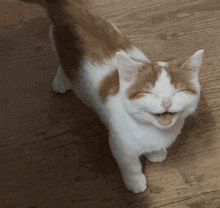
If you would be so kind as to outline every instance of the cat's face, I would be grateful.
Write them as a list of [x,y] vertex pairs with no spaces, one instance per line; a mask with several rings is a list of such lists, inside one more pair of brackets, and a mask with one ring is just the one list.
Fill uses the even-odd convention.
[[119,52],[116,56],[118,66],[120,85],[120,92],[124,106],[128,113],[135,119],[142,123],[150,123],[161,129],[166,129],[172,127],[180,118],[184,118],[196,111],[200,96],[200,88],[198,74],[202,61],[203,50],[200,50],[182,65],[160,62],[152,64],[153,63],[142,63],[132,60]]

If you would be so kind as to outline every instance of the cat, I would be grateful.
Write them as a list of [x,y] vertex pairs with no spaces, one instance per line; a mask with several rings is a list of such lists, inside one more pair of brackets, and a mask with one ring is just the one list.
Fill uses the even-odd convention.
[[147,183],[146,178],[142,171],[142,166],[139,158],[142,154],[149,160],[153,162],[161,162],[166,159],[167,153],[167,149],[176,139],[181,132],[185,118],[194,113],[198,105],[200,97],[199,70],[201,66],[204,50],[199,50],[181,65],[169,62],[161,62],[151,63],[141,50],[136,47],[125,37],[120,32],[116,26],[89,12],[84,6],[73,0],[47,0],[48,7],[47,12],[52,24],[50,28],[50,37],[52,42],[53,50],[57,51],[60,62],[57,72],[53,82],[53,91],[60,93],[64,93],[68,90],[72,89],[76,95],[87,105],[95,110],[109,131],[109,144],[113,155],[120,169],[125,186],[134,193],[140,193],[145,191],[147,187]]

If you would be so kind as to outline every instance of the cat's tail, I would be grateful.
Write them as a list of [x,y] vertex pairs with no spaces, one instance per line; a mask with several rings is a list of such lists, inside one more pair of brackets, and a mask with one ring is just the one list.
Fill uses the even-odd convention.
[[77,23],[82,21],[82,18],[87,14],[87,10],[84,5],[82,0],[46,0],[47,4],[47,14],[51,21],[52,25],[50,28],[50,33],[51,43],[53,51],[57,51],[60,63],[67,76],[71,80],[75,75],[75,71],[80,68],[80,63],[84,56],[84,50],[83,52],[82,42],[77,31]]
[[65,23],[69,22],[69,23],[74,20],[76,21],[79,17],[79,14],[87,13],[86,12],[85,6],[86,8],[85,0],[46,0],[47,4],[47,12],[50,19],[53,24],[57,24],[67,22]]

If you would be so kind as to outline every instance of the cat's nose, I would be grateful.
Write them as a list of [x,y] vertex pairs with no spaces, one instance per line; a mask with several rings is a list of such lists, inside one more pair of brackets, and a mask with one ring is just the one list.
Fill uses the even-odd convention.
[[166,98],[163,98],[162,102],[161,106],[162,104],[162,108],[163,107],[167,110],[171,107],[172,103],[171,99],[168,97],[164,97]]

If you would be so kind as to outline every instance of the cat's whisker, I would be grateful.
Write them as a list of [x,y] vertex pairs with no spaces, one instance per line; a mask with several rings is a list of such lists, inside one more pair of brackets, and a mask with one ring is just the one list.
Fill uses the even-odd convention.
[[195,118],[195,120],[198,122],[202,122],[202,121],[196,114],[195,112],[194,114],[191,115]]

